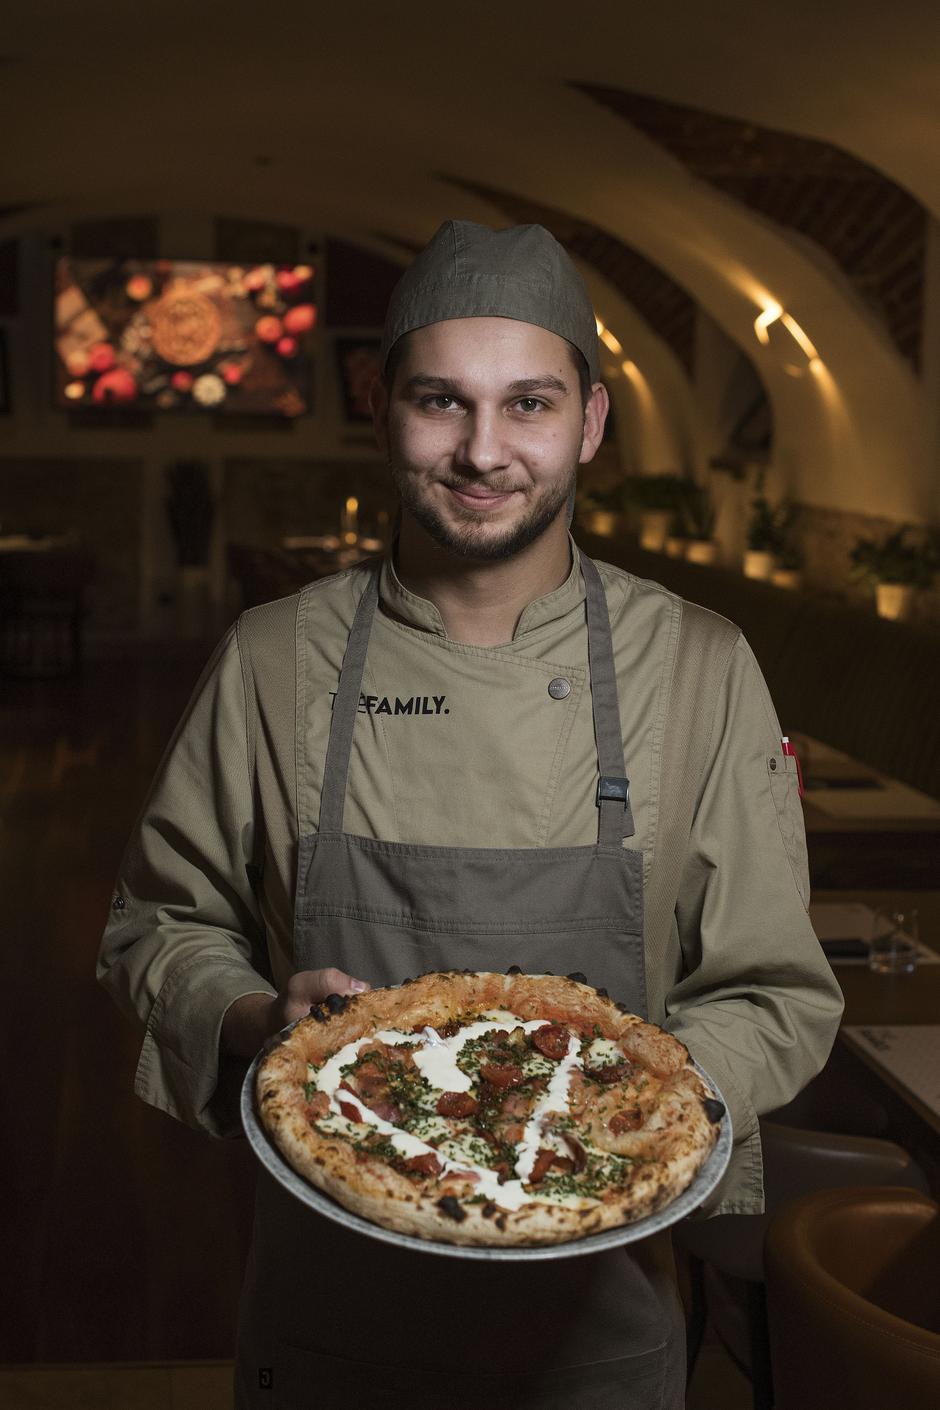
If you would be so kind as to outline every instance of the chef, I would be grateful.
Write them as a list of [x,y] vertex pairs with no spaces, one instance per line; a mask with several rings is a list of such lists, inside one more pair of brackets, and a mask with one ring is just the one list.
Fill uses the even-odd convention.
[[[607,411],[593,311],[582,280],[562,248],[538,225],[503,230],[447,221],[401,279],[389,306],[373,408],[377,437],[401,500],[400,530],[389,554],[244,614],[214,654],[167,752],[122,866],[99,964],[104,984],[146,1027],[135,1087],[144,1100],[215,1136],[238,1135],[237,1094],[246,1063],[268,1037],[320,998],[450,967],[586,973],[588,980],[675,1033],[716,1081],[729,1106],[736,1150],[711,1212],[758,1212],[763,1204],[757,1114],[787,1102],[824,1064],[838,1025],[842,998],[807,919],[807,865],[796,777],[758,667],[736,627],[653,584],[584,557],[567,531],[577,469],[597,452]],[[239,1330],[236,1405],[280,1410],[386,1407],[677,1410],[684,1402],[684,1328],[666,1234],[586,1257],[494,1264],[393,1248],[312,1213],[262,1174]]]

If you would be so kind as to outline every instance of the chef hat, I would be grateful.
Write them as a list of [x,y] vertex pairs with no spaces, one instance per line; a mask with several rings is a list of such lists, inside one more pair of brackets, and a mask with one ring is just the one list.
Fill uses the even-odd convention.
[[548,231],[539,225],[524,225],[498,231],[468,221],[446,221],[402,277],[391,296],[381,346],[381,364],[384,371],[392,346],[406,333],[437,322],[461,318],[500,316],[543,327],[567,340],[584,356],[592,383],[600,380],[597,331],[594,312],[584,282],[567,253]]

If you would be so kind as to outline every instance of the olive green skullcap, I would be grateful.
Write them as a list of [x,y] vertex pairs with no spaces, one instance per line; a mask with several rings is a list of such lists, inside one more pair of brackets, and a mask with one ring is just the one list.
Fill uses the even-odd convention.
[[446,221],[402,277],[391,296],[381,347],[381,363],[384,371],[392,346],[404,335],[418,328],[453,319],[498,316],[540,326],[567,340],[584,356],[592,383],[600,381],[597,332],[593,308],[581,275],[562,246],[540,225],[524,225],[498,231],[468,221]]

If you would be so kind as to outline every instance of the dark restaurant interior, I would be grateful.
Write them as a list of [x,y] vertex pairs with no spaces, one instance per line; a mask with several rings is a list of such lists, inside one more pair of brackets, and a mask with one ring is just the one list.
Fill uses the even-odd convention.
[[572,534],[586,552],[727,617],[745,631],[800,764],[815,928],[846,998],[844,1021],[825,1071],[786,1108],[761,1117],[768,1213],[683,1223],[673,1232],[689,1345],[688,1410],[940,1405],[940,383],[940,18],[934,4],[791,0],[780,6],[671,0],[647,10],[603,0],[586,10],[546,0],[539,7],[315,6],[34,1],[5,24],[0,62],[0,799],[6,1157],[0,1407],[207,1410],[229,1405],[236,1308],[251,1227],[255,1159],[244,1141],[212,1142],[138,1101],[132,1091],[141,1038],[95,982],[95,959],[123,849],[163,750],[214,645],[238,615],[389,546],[397,498],[373,437],[368,400],[389,293],[442,220],[545,225],[576,261],[594,305],[612,414],[599,453],[580,475]]

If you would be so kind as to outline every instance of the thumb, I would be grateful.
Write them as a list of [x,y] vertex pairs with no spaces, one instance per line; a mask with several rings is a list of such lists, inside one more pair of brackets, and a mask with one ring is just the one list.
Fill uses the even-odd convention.
[[367,982],[352,976],[334,967],[329,967],[321,969],[302,971],[292,976],[288,983],[288,1001],[300,1007],[309,1008],[310,1004],[320,1002],[331,994],[349,994],[363,992],[371,987]]

